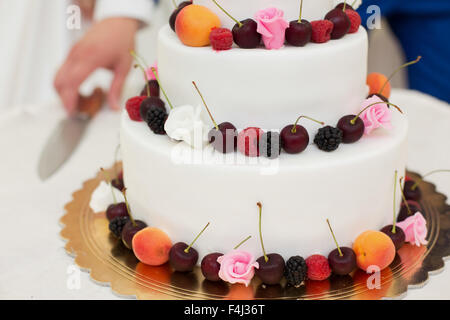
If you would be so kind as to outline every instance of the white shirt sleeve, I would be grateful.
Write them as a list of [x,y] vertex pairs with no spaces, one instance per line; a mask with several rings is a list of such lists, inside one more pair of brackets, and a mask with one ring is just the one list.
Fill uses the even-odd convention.
[[152,14],[153,13],[155,4],[153,0],[97,0],[96,3],[94,15],[94,20],[97,21],[113,17],[123,17],[132,18],[141,21],[143,25],[148,25],[150,22]]

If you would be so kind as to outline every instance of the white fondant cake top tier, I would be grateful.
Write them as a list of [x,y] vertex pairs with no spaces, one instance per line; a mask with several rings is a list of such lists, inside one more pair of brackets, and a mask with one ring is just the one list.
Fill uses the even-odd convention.
[[[361,105],[369,92],[366,84],[368,43],[366,31],[362,28],[356,33],[347,35],[343,38],[322,44],[311,43],[302,48],[287,46],[279,50],[268,50],[261,48],[249,50],[237,48],[222,52],[216,52],[209,47],[195,48],[183,45],[168,25],[160,31],[158,42],[158,64],[160,79],[173,105],[178,106],[188,104],[194,106],[203,104],[191,81],[196,81],[217,121],[221,122],[230,121],[238,128],[257,126],[263,129],[281,129],[286,125],[292,123],[301,114],[313,117],[328,124],[335,125],[341,116],[357,112],[361,109]],[[314,133],[318,127],[316,123],[309,121],[301,121],[303,125]]]
[[[260,10],[270,7],[276,7],[284,11],[286,20],[289,21],[298,19],[300,6],[300,0],[217,0],[218,3],[234,17],[239,20],[243,20],[249,18],[254,18],[255,13]],[[344,1],[336,0],[304,0],[303,3],[302,17],[310,21],[323,19],[327,12],[331,10],[336,4]],[[193,0],[194,4],[205,6],[209,8],[220,17],[221,20],[224,27],[231,28],[234,26],[235,22],[227,16],[216,6],[212,0]]]

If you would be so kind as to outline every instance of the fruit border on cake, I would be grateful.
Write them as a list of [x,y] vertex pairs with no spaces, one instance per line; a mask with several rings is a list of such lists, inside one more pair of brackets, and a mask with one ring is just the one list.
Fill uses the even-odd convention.
[[[305,119],[315,122],[321,126],[313,138],[314,145],[322,151],[332,152],[338,149],[341,144],[354,144],[377,129],[391,127],[391,106],[403,113],[399,107],[389,101],[391,90],[390,80],[402,69],[421,61],[421,55],[416,59],[401,66],[388,77],[378,73],[370,73],[367,78],[369,94],[359,107],[355,106],[355,114],[342,115],[334,124],[327,124],[311,115],[300,115],[293,124],[289,124],[278,130],[266,131],[258,127],[243,128],[239,131],[233,124],[233,119],[223,119],[222,123],[217,123],[203,95],[193,78],[192,83],[198,93],[214,127],[208,132],[208,125],[204,123],[201,116],[202,110],[189,105],[174,106],[160,82],[157,65],[149,66],[142,57],[132,51],[132,55],[136,61],[135,67],[142,70],[146,84],[138,96],[132,97],[126,102],[126,110],[131,121],[146,123],[151,131],[157,135],[167,135],[172,141],[182,141],[196,149],[201,149],[210,143],[216,151],[223,153],[239,152],[248,157],[265,157],[271,159],[277,159],[283,151],[288,154],[300,154],[309,147],[310,133],[298,122]],[[361,24],[360,16],[347,1],[342,2],[325,15],[324,19],[310,22],[302,18],[303,0],[299,0],[299,18],[289,23],[284,20],[284,12],[276,8],[261,9],[256,7],[254,17],[240,21],[236,19],[215,0],[210,0],[222,11],[236,23],[232,31],[221,27],[221,22],[218,16],[206,7],[194,4],[190,1],[181,2],[175,9],[168,23],[183,45],[194,47],[203,47],[211,45],[214,50],[220,51],[233,50],[233,42],[241,49],[249,50],[264,47],[269,50],[282,50],[285,45],[297,47],[299,51],[309,43],[324,43],[332,40],[337,41],[350,33],[357,33]],[[166,101],[160,98],[161,91]],[[170,109],[166,109],[166,102]]]
[[[356,267],[349,275],[337,275],[331,272],[327,274],[324,280],[310,280],[307,272],[300,285],[291,285],[284,275],[279,284],[265,285],[258,276],[254,276],[247,286],[242,283],[231,284],[219,279],[215,281],[206,280],[204,270],[198,266],[178,271],[173,270],[180,267],[164,260],[154,261],[156,265],[151,266],[152,260],[139,261],[131,250],[127,249],[126,243],[132,240],[114,235],[114,228],[108,220],[106,212],[94,213],[89,204],[93,193],[106,181],[105,176],[116,177],[110,181],[118,187],[123,187],[123,183],[117,174],[119,170],[117,165],[112,169],[101,172],[95,178],[85,182],[82,189],[73,194],[73,201],[66,205],[66,213],[60,222],[64,226],[61,235],[67,242],[65,247],[67,252],[75,257],[76,264],[82,269],[89,272],[92,279],[103,284],[109,284],[114,292],[122,296],[134,296],[140,299],[380,299],[384,297],[400,297],[406,293],[409,287],[421,287],[427,282],[429,272],[436,272],[444,268],[443,260],[450,255],[450,245],[448,235],[450,224],[450,207],[446,203],[446,197],[435,190],[435,186],[424,181],[416,174],[408,173],[409,181],[419,181],[420,201],[409,204],[420,206],[427,225],[427,245],[404,244],[397,252],[390,265],[381,272],[380,289],[369,290],[366,285],[370,275]],[[155,234],[165,242],[167,236],[162,230],[152,227],[151,237]],[[143,227],[140,237],[147,238],[149,227]],[[182,245],[182,250],[178,250],[182,255],[187,245],[176,243],[172,248]],[[304,260],[296,258],[290,262],[305,265]],[[318,264],[324,263],[320,257],[315,257]]]

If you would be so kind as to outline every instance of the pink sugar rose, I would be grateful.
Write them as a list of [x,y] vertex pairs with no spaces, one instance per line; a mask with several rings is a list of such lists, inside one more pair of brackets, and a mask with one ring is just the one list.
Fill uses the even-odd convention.
[[401,222],[397,223],[397,226],[403,230],[405,234],[405,241],[410,243],[419,247],[422,245],[425,245],[429,242],[426,240],[427,234],[426,220],[420,212],[418,212],[414,215]]
[[150,67],[146,69],[146,74],[148,79],[151,80],[156,80],[156,78],[153,72],[152,73],[152,68],[155,68],[156,73],[159,75],[158,72],[158,68],[156,60],[155,63]]
[[264,44],[267,49],[277,49],[281,48],[284,44],[285,40],[285,30],[289,27],[289,23],[283,18],[284,12],[276,8],[269,8],[258,11],[255,16],[258,25],[257,28],[257,32],[261,34]]
[[232,284],[236,283],[240,283],[245,284],[247,287],[255,274],[254,268],[259,268],[259,264],[255,260],[252,254],[245,251],[234,250],[218,258],[217,261],[220,264],[219,277],[223,280]]
[[365,134],[368,135],[374,130],[380,127],[383,127],[387,129],[392,129],[391,122],[392,116],[391,112],[386,103],[377,96],[372,96],[374,97],[369,98],[364,101],[361,110],[375,103],[380,103],[374,105],[370,107],[362,113],[360,117],[364,123],[365,127]]

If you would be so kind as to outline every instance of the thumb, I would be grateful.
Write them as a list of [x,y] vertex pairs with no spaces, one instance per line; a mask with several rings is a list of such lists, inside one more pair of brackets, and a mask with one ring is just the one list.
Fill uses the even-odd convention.
[[130,68],[130,63],[123,63],[118,65],[118,66],[114,71],[114,75],[108,95],[108,102],[110,107],[115,110],[120,110],[119,102],[122,90],[127,76]]

